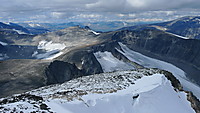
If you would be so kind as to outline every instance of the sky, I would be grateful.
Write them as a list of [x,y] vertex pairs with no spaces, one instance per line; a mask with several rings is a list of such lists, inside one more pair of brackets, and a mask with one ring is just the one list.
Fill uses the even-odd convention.
[[0,21],[9,22],[57,22],[80,21],[135,21],[164,21],[184,16],[196,15],[200,15],[200,0],[0,0]]

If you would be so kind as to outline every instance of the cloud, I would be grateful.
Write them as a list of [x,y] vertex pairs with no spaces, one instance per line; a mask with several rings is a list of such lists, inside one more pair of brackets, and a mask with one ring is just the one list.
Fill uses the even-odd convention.
[[51,16],[54,18],[61,18],[65,16],[65,13],[61,12],[51,12]]
[[115,11],[113,12],[117,11],[117,12],[121,10],[124,10],[126,6],[126,0],[100,0],[98,1],[93,3],[87,4],[85,5],[87,9],[92,9],[98,11],[105,11],[110,12]]
[[133,11],[146,10],[159,10],[163,9],[164,10],[168,9],[191,8],[200,8],[200,7],[196,7],[200,5],[200,0],[1,0],[0,9],[0,11],[6,12],[19,11],[38,11],[47,11],[45,10],[52,11],[89,11],[93,10],[92,11],[117,12],[124,12],[129,11],[129,12]]
[[[157,14],[166,15],[171,16],[169,15],[174,15],[174,10],[178,10],[182,11],[182,9],[200,9],[200,0],[1,0],[0,9],[1,20],[21,20],[21,21],[34,19],[37,20],[45,20],[49,19],[56,20],[56,19],[60,21],[60,19],[74,19],[78,20],[78,18],[83,19],[89,18],[91,20],[107,19],[109,18],[114,19],[118,18],[122,19],[131,18],[135,18],[139,17],[136,15],[142,15],[141,11],[142,12],[146,12],[147,16],[149,14],[148,11],[155,11],[151,14],[157,15],[156,14],[156,11],[164,11],[162,12],[157,13]],[[164,12],[167,11],[169,12]]]
[[[128,12],[141,11],[158,10],[168,10],[175,9],[192,8],[196,8],[200,5],[200,1],[198,0],[108,0],[100,0],[94,3],[86,4],[86,8],[101,11],[115,11]],[[198,8],[200,8],[199,6]]]

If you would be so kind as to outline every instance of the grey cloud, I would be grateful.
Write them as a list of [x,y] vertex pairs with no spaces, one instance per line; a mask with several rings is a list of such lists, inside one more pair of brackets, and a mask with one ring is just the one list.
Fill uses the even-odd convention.
[[196,7],[200,5],[200,0],[1,0],[0,9],[0,11],[6,11],[8,12],[12,10],[20,11],[21,10],[28,10],[26,11],[33,10],[43,10],[60,11],[58,10],[65,11],[72,10],[76,11],[77,10],[82,11],[80,10],[87,11],[105,11],[110,12],[115,11],[119,12],[120,11],[124,12],[128,11],[149,10],[167,9],[182,8],[189,8],[193,7],[198,8]]
[[[200,0],[1,0],[0,9],[0,16],[1,20],[8,20],[13,18],[15,19],[19,19],[23,20],[32,19],[37,20],[44,19],[77,19],[81,18],[80,19],[88,17],[90,19],[101,18],[99,19],[116,18],[111,15],[120,14],[129,14],[147,11],[162,10],[177,10],[187,8],[195,8],[199,9],[200,4]],[[96,13],[100,14],[105,16],[106,17],[98,16],[94,16],[97,15]],[[132,16],[128,16],[129,19]],[[127,18],[125,17],[120,17],[123,18]]]
[[86,4],[86,7],[89,9],[107,11],[114,11],[129,12],[140,11],[157,10],[166,10],[175,9],[192,8],[198,8],[200,7],[195,7],[200,5],[200,1],[198,0],[108,0],[100,0],[98,1],[90,4]]

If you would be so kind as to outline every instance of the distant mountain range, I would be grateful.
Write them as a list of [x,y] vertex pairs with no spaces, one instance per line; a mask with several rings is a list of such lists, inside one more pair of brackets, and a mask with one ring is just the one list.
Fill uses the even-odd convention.
[[120,21],[96,22],[84,23],[78,22],[58,23],[17,23],[19,24],[12,23],[0,23],[0,27],[2,28],[11,29],[15,29],[22,33],[33,34],[41,34],[45,33],[59,30],[64,29],[69,27],[78,26],[83,27],[88,26],[92,29],[99,32],[105,32],[118,30],[126,30],[124,29],[130,30],[134,30],[142,28],[149,28],[162,30],[168,32],[185,37],[192,39],[192,38],[199,39],[200,36],[199,35],[200,17],[196,16],[187,16],[189,17],[185,17],[170,21],[161,23],[138,22],[124,22]]
[[200,39],[200,34],[199,36],[200,28],[200,17],[198,16],[187,16],[189,17],[185,17],[170,21],[161,23],[154,24],[142,25],[127,27],[122,28],[119,30],[133,30],[147,28],[147,27],[152,29],[156,29],[164,31],[175,34],[176,35],[184,37],[191,39]]
[[[45,33],[46,32],[51,31],[55,31],[63,29],[70,27],[77,26],[83,27],[88,26],[92,29],[99,32],[104,32],[113,31],[123,27],[136,25],[147,24],[149,23],[147,22],[130,22],[114,21],[104,21],[100,22],[90,22],[86,23],[78,22],[59,23],[20,23],[18,24],[26,28],[31,32],[34,34],[39,34],[40,31]],[[38,30],[38,33],[34,33],[34,30]]]

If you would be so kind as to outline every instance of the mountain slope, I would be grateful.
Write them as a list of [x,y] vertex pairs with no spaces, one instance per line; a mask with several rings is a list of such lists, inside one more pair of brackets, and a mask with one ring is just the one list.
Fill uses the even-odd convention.
[[[125,71],[110,73],[106,73],[98,75],[94,75],[78,78],[62,84],[60,85],[49,86],[38,89],[19,95],[2,99],[0,103],[2,111],[11,112],[11,111],[18,112],[22,111],[23,112],[56,112],[60,113],[65,112],[73,113],[86,112],[88,113],[99,112],[109,113],[114,112],[118,113],[122,112],[126,113],[135,112],[144,113],[148,111],[150,113],[165,113],[172,112],[191,113],[195,113],[194,109],[198,113],[199,108],[196,106],[191,107],[191,101],[186,100],[191,97],[189,94],[178,90],[181,90],[181,86],[179,82],[173,77],[173,75],[165,71],[158,70],[154,69],[142,69],[140,70],[129,71]],[[193,101],[198,103],[198,101],[194,100]]]
[[0,22],[0,29],[8,29],[13,31],[17,33],[18,34],[30,34],[30,32],[25,28],[17,24],[13,23],[4,23]]
[[0,45],[4,44],[4,46],[1,46],[0,56],[1,60],[12,59],[48,59],[50,60],[55,58],[71,50],[72,49],[87,46],[98,43],[102,41],[102,39],[98,38],[98,33],[95,32],[89,29],[79,28],[81,27],[75,26],[77,27],[73,27],[54,32],[44,34],[35,36],[36,35],[22,35],[11,32],[0,31],[0,37],[1,35],[0,41]]
[[[153,54],[152,56],[157,57],[155,58],[161,59],[165,61],[170,62],[175,65],[179,65],[177,66],[185,69],[183,70],[187,70],[184,66],[185,65],[188,65],[188,67],[192,66],[191,67],[196,70],[194,74],[193,72],[188,70],[189,71],[187,74],[189,74],[188,77],[196,81],[196,83],[199,83],[199,77],[198,75],[199,71],[199,66],[200,66],[198,61],[200,53],[199,50],[200,41],[195,39],[187,40],[168,34],[162,31],[155,30],[149,29],[145,29],[141,31],[120,31],[115,33],[112,37],[113,40],[118,40],[116,41],[121,42],[126,45],[131,49],[137,51],[141,53],[147,54],[147,56]],[[181,63],[184,64],[184,65],[180,65]]]
[[[0,81],[1,86],[0,97],[3,97],[18,93],[20,93],[43,86],[54,83],[61,83],[71,79],[77,77],[90,74],[98,73],[102,72],[101,68],[99,64],[96,60],[93,54],[89,54],[86,52],[82,54],[88,55],[84,57],[84,62],[83,69],[76,69],[82,72],[79,75],[78,73],[71,75],[77,66],[73,65],[75,61],[71,62],[67,62],[62,60],[58,64],[55,58],[63,55],[68,55],[69,51],[79,48],[83,48],[89,46],[100,43],[105,39],[98,39],[98,35],[94,34],[91,30],[77,27],[72,28],[64,29],[64,30],[42,35],[35,37],[29,42],[23,42],[24,45],[12,45],[8,43],[7,45],[0,45],[0,60],[4,60],[0,62],[0,75],[2,79]],[[52,83],[54,77],[51,76],[58,72],[52,69],[59,67],[61,71],[59,76],[56,78],[62,78],[62,82],[58,80],[54,80]],[[21,87],[25,84],[28,87]],[[97,67],[96,70],[92,67],[94,66]],[[38,77],[38,81],[34,79]],[[32,45],[30,46],[24,46],[26,45]],[[44,60],[38,60],[42,58]],[[71,66],[73,68],[67,68]]]
[[[78,108],[81,108],[89,112],[95,112],[91,109],[102,109],[102,107],[112,105],[108,110],[115,112],[113,108],[114,106],[117,111],[121,111],[127,112],[137,110],[134,112],[147,112],[137,108],[137,106],[151,107],[151,112],[155,112],[156,107],[160,105],[166,112],[173,112],[169,110],[176,110],[178,112],[182,112],[186,111],[190,112],[194,112],[190,105],[197,111],[199,107],[198,100],[200,98],[199,94],[199,72],[200,74],[199,65],[199,40],[191,39],[184,39],[179,36],[155,29],[145,27],[138,30],[125,30],[102,33],[97,33],[88,28],[72,27],[58,31],[35,36],[28,42],[25,41],[23,44],[33,46],[37,48],[32,54],[37,60],[12,60],[2,61],[0,64],[1,75],[3,79],[0,83],[2,87],[0,96],[4,97],[10,95],[27,91],[44,86],[43,88],[23,94],[16,95],[12,97],[8,97],[8,101],[4,99],[2,100],[3,110],[11,108],[10,111],[14,110],[16,106],[24,106],[21,108],[31,108],[29,110],[35,111],[39,110],[49,111],[64,110],[75,112],[80,112]],[[188,90],[193,92],[195,96],[190,92],[186,93],[173,90],[173,87],[182,90],[182,89],[178,82],[173,82],[174,77],[167,77],[172,82],[172,86],[166,78],[164,77],[163,72],[157,71],[154,73],[153,69],[145,69],[148,68],[157,68],[169,71],[182,83],[184,90]],[[138,72],[143,83],[153,83],[148,85],[144,88],[136,85],[138,78],[137,79]],[[104,102],[101,98],[92,98],[95,96],[99,97],[98,94],[104,97],[109,97],[109,101]],[[144,104],[147,96],[149,96],[148,100],[154,104]],[[163,103],[169,103],[171,109],[167,109],[167,106],[163,106]],[[122,95],[120,95],[121,90],[129,93]],[[132,97],[140,100],[134,103]],[[0,47],[4,48],[9,45],[2,44]],[[77,109],[71,109],[74,105],[78,105]],[[159,96],[160,96],[160,101],[153,100]],[[146,78],[145,75],[152,75],[153,77]],[[127,91],[129,85],[133,88]],[[119,70],[123,71],[128,70],[124,72],[114,72]],[[132,109],[132,101],[135,109]],[[53,54],[55,57],[48,58]],[[123,104],[129,107],[119,107],[124,105]],[[137,92],[136,89],[141,90],[141,92]],[[126,101],[121,100],[123,97]],[[116,108],[113,103],[117,104]],[[174,107],[181,108],[179,109],[175,109]],[[144,74],[141,70],[145,70]],[[82,76],[85,77],[75,79]],[[117,99],[121,99],[120,103]],[[35,106],[31,104],[35,102]],[[67,109],[63,109],[63,107],[67,107]],[[187,100],[190,100],[189,105]],[[136,71],[129,71],[133,69]],[[166,91],[162,89],[169,89]],[[151,96],[152,93],[156,95]],[[144,91],[145,88],[149,89]],[[131,102],[129,99],[131,96]],[[168,97],[166,99],[162,97]],[[176,106],[172,103],[176,103]],[[42,54],[39,50],[43,52]],[[26,87],[21,86],[26,85]]]

